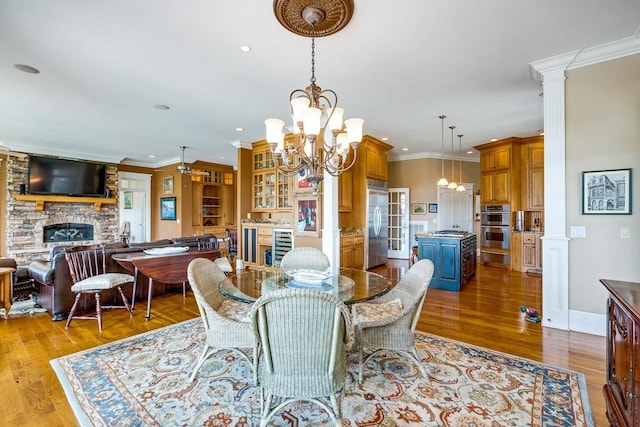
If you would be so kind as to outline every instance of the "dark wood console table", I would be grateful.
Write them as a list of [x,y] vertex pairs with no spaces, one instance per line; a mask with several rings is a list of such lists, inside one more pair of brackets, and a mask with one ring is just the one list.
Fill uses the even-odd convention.
[[640,424],[640,283],[601,279],[600,282],[609,290],[609,296],[607,304],[607,356],[606,375],[607,381],[603,388],[607,412],[607,418],[612,426],[636,426]]

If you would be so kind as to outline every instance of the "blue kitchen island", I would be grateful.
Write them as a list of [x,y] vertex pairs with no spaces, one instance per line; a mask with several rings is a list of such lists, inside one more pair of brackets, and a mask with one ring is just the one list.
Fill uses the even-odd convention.
[[418,243],[418,259],[430,259],[434,264],[434,272],[430,288],[441,289],[458,292],[471,276],[475,274],[477,263],[477,238],[475,234],[456,230],[445,230],[432,233],[416,234]]

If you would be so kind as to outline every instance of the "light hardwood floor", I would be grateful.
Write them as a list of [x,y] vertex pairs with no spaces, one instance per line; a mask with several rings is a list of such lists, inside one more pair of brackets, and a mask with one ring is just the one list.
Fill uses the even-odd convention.
[[[525,321],[520,311],[521,305],[541,308],[541,278],[490,267],[479,266],[475,277],[458,293],[434,289],[429,289],[418,328],[423,331],[511,354],[582,372],[585,376],[596,426],[608,426],[601,388],[605,381],[605,338],[586,334],[556,330]],[[63,322],[51,322],[49,314],[23,315],[0,321],[0,387],[2,394],[0,401],[0,425],[21,426],[75,426],[77,423],[60,385],[49,363],[51,359],[198,316],[197,307],[190,292],[185,301],[180,293],[154,298],[151,319],[145,322],[143,308],[136,308],[134,318],[130,320],[125,310],[108,311],[104,314],[102,335],[98,335],[96,321],[76,320],[67,331]],[[375,270],[396,280],[408,269],[408,261],[392,260],[388,265]]]

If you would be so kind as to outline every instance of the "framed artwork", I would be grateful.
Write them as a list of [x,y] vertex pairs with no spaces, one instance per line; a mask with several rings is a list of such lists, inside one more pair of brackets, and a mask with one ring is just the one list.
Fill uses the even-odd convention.
[[297,220],[295,224],[295,235],[320,237],[321,224],[321,220],[320,216],[321,212],[319,199],[316,197],[298,197],[296,200],[296,204]]
[[312,192],[312,188],[310,183],[306,179],[308,171],[303,170],[293,176],[294,179],[293,182],[295,193],[298,194],[302,193],[303,194]]
[[438,211],[438,207],[437,203],[429,203],[428,206],[428,212],[431,213],[437,213]]
[[423,215],[427,213],[427,204],[425,203],[412,203],[411,206],[411,213],[415,215]]
[[603,215],[617,214],[620,215],[630,215],[632,211],[631,189],[632,185],[631,179],[632,175],[632,169],[619,169],[615,170],[586,171],[582,173],[582,214]]
[[133,195],[131,191],[127,191],[123,192],[123,205],[124,209],[132,209],[133,205],[133,200],[132,202]]
[[173,194],[174,192],[174,181],[173,176],[169,176],[171,177],[167,177],[163,178],[163,194]]
[[164,197],[160,199],[160,212],[161,220],[176,220],[176,197]]

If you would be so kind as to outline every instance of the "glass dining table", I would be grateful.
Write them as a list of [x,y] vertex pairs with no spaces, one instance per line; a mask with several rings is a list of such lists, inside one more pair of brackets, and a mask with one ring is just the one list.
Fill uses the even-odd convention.
[[277,271],[250,269],[239,274],[227,278],[219,284],[219,289],[222,295],[230,299],[247,303],[253,303],[262,295],[275,290],[288,288],[307,289],[318,289],[337,296],[347,305],[369,301],[387,293],[394,286],[390,280],[379,274],[361,270],[343,268],[337,273],[332,273],[325,279],[318,283],[299,282],[293,277],[281,270]]

